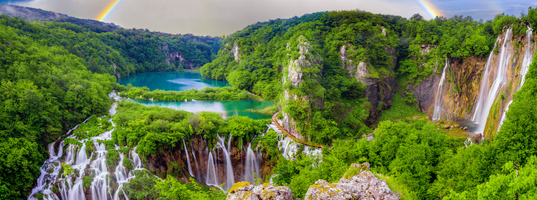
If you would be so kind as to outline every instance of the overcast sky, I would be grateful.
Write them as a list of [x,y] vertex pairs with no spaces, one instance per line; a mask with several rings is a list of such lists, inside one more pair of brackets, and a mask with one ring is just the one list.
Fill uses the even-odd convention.
[[[408,18],[418,12],[427,19],[433,18],[432,14],[421,2],[426,2],[432,9],[444,16],[450,17],[454,15],[470,15],[476,20],[482,19],[486,20],[494,18],[495,14],[504,13],[519,16],[522,11],[527,12],[528,6],[537,7],[537,2],[532,0],[413,0],[122,0],[118,5],[107,17],[104,21],[111,22],[126,28],[146,28],[150,30],[169,33],[219,36],[230,34],[242,29],[248,25],[261,21],[279,18],[288,18],[314,12],[340,10],[353,10],[358,9],[376,13],[398,15]],[[43,9],[66,14],[78,18],[96,19],[105,8],[116,0],[0,0],[0,3],[7,3]]]

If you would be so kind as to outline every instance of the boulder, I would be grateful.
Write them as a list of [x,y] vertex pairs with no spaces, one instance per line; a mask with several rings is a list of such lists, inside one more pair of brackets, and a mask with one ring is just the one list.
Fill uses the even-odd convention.
[[338,183],[329,183],[323,180],[318,180],[314,185],[310,186],[306,194],[305,199],[348,199],[377,199],[394,200],[399,199],[390,189],[384,180],[378,179],[369,169],[369,163],[365,163],[361,165],[357,164],[352,164],[344,177],[342,177]]
[[280,186],[276,187],[266,183],[262,185],[255,186],[248,182],[238,182],[233,185],[230,190],[227,196],[226,200],[240,200],[238,199],[245,200],[269,200],[267,199],[276,200],[293,200],[293,195],[290,189],[286,186]]

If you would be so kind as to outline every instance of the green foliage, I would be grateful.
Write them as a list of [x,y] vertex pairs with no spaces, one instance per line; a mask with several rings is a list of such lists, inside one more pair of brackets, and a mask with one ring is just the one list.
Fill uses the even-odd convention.
[[28,141],[24,138],[8,138],[0,142],[0,172],[0,196],[4,199],[19,199],[26,198],[28,194],[25,191],[34,184],[36,179],[40,173],[39,167],[43,163],[45,159],[42,153],[43,149],[38,147],[37,143]]
[[424,116],[425,114],[420,112],[417,108],[413,106],[409,106],[406,102],[400,95],[401,94],[396,93],[393,98],[392,105],[390,109],[382,111],[382,114],[378,120],[380,122],[387,120],[393,121],[407,118],[415,116]]
[[222,192],[217,189],[211,189],[203,188],[197,183],[195,179],[190,178],[190,184],[183,183],[178,181],[173,177],[169,176],[163,181],[155,180],[155,188],[159,193],[160,196],[169,199],[175,199],[179,200],[186,199],[224,199],[227,197]]
[[[92,72],[114,75],[118,74],[123,77],[136,73],[159,71],[178,71],[186,67],[192,67],[201,66],[211,61],[215,56],[222,41],[219,37],[200,37],[189,34],[183,35],[175,35],[156,32],[150,32],[146,29],[125,29],[108,26],[99,22],[95,23],[89,20],[70,18],[38,23],[31,23],[17,17],[9,17],[2,15],[0,24],[15,28],[16,33],[30,37],[42,45],[62,47],[72,54],[80,58],[83,63]],[[176,54],[187,60],[184,63],[178,57],[170,57],[171,54]]]
[[246,91],[237,89],[233,89],[232,87],[220,87],[212,88],[208,87],[201,90],[196,90],[194,89],[182,91],[168,91],[158,90],[151,91],[146,87],[141,88],[139,87],[131,87],[126,91],[120,92],[120,96],[134,99],[143,100],[153,99],[155,101],[175,101],[194,100],[235,100],[248,99],[252,96]]

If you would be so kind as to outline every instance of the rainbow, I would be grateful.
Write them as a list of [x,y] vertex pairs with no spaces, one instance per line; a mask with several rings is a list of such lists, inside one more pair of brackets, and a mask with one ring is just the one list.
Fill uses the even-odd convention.
[[418,3],[430,14],[433,19],[437,16],[442,16],[442,14],[439,9],[436,8],[433,4],[429,2],[431,0],[417,0]]
[[96,20],[101,21],[102,21],[116,8],[118,4],[122,2],[124,0],[113,0],[99,15]]

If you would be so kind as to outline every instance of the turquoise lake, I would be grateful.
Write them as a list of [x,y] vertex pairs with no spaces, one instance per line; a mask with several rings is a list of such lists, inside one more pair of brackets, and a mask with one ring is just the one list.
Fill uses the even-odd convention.
[[169,91],[181,91],[193,89],[197,89],[200,90],[206,87],[221,87],[230,86],[229,82],[209,79],[203,79],[199,73],[185,72],[152,72],[150,73],[142,73],[131,75],[127,77],[119,79],[118,82],[123,85],[131,84],[136,87],[148,87],[152,91],[157,89]]
[[[268,115],[245,111],[248,109],[261,109],[275,105],[270,101],[247,100],[219,101],[204,100],[183,102],[185,101],[150,101],[136,100],[132,99],[132,101],[148,106],[155,106],[166,107],[178,110],[182,110],[190,112],[197,113],[204,111],[219,113],[223,116],[247,116],[253,119],[270,119],[272,115]],[[152,91],[157,89],[171,91],[180,91],[192,89],[196,89],[200,90],[206,87],[219,87],[230,86],[228,82],[224,81],[219,81],[208,79],[203,79],[199,73],[183,72],[154,72],[150,73],[142,73],[129,76],[118,80],[119,83],[123,85],[131,84],[137,87],[147,87]]]

